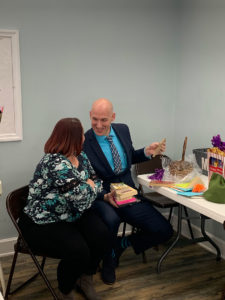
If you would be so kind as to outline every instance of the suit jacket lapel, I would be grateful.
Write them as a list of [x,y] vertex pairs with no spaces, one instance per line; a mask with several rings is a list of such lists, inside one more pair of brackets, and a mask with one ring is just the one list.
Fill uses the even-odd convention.
[[101,148],[96,138],[95,138],[93,130],[92,130],[90,138],[90,144],[92,148],[92,150],[95,154],[96,158],[97,159],[102,163],[100,164],[104,164],[104,165],[107,169],[109,173],[113,173],[113,171],[110,165]]
[[127,161],[127,167],[128,167],[130,163],[129,162],[130,158],[129,151],[128,145],[129,147],[129,143],[126,142],[126,136],[122,134],[122,132],[116,129],[118,128],[112,124],[112,126],[123,147],[124,151],[126,155]]

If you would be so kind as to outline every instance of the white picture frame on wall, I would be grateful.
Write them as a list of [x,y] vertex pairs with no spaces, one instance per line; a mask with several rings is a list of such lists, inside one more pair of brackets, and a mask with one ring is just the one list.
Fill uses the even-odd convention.
[[18,30],[0,30],[0,116],[1,120],[0,125],[0,142],[17,141],[22,140],[23,136],[22,131],[22,108],[21,89],[20,66],[19,39],[19,34]]

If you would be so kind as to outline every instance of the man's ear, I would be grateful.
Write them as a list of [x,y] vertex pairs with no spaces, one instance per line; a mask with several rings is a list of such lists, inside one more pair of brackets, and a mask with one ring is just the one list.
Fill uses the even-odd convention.
[[112,115],[112,121],[114,121],[116,116],[115,111]]
[[90,118],[91,120],[91,110],[89,113]]

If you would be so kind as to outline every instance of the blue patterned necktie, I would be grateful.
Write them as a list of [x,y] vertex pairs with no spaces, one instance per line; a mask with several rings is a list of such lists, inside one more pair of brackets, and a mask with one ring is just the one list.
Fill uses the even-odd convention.
[[116,148],[114,142],[113,144],[112,136],[107,136],[106,139],[108,140],[110,147],[110,148],[112,155],[114,166],[114,170],[115,174],[116,174],[120,173],[122,169],[122,165],[120,157],[117,149]]

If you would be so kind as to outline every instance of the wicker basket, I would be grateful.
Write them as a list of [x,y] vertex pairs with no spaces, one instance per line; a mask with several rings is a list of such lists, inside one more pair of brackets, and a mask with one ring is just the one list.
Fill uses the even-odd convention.
[[173,161],[169,166],[170,174],[174,175],[172,176],[177,176],[181,178],[185,177],[188,174],[193,171],[193,165],[191,163],[184,161]]

